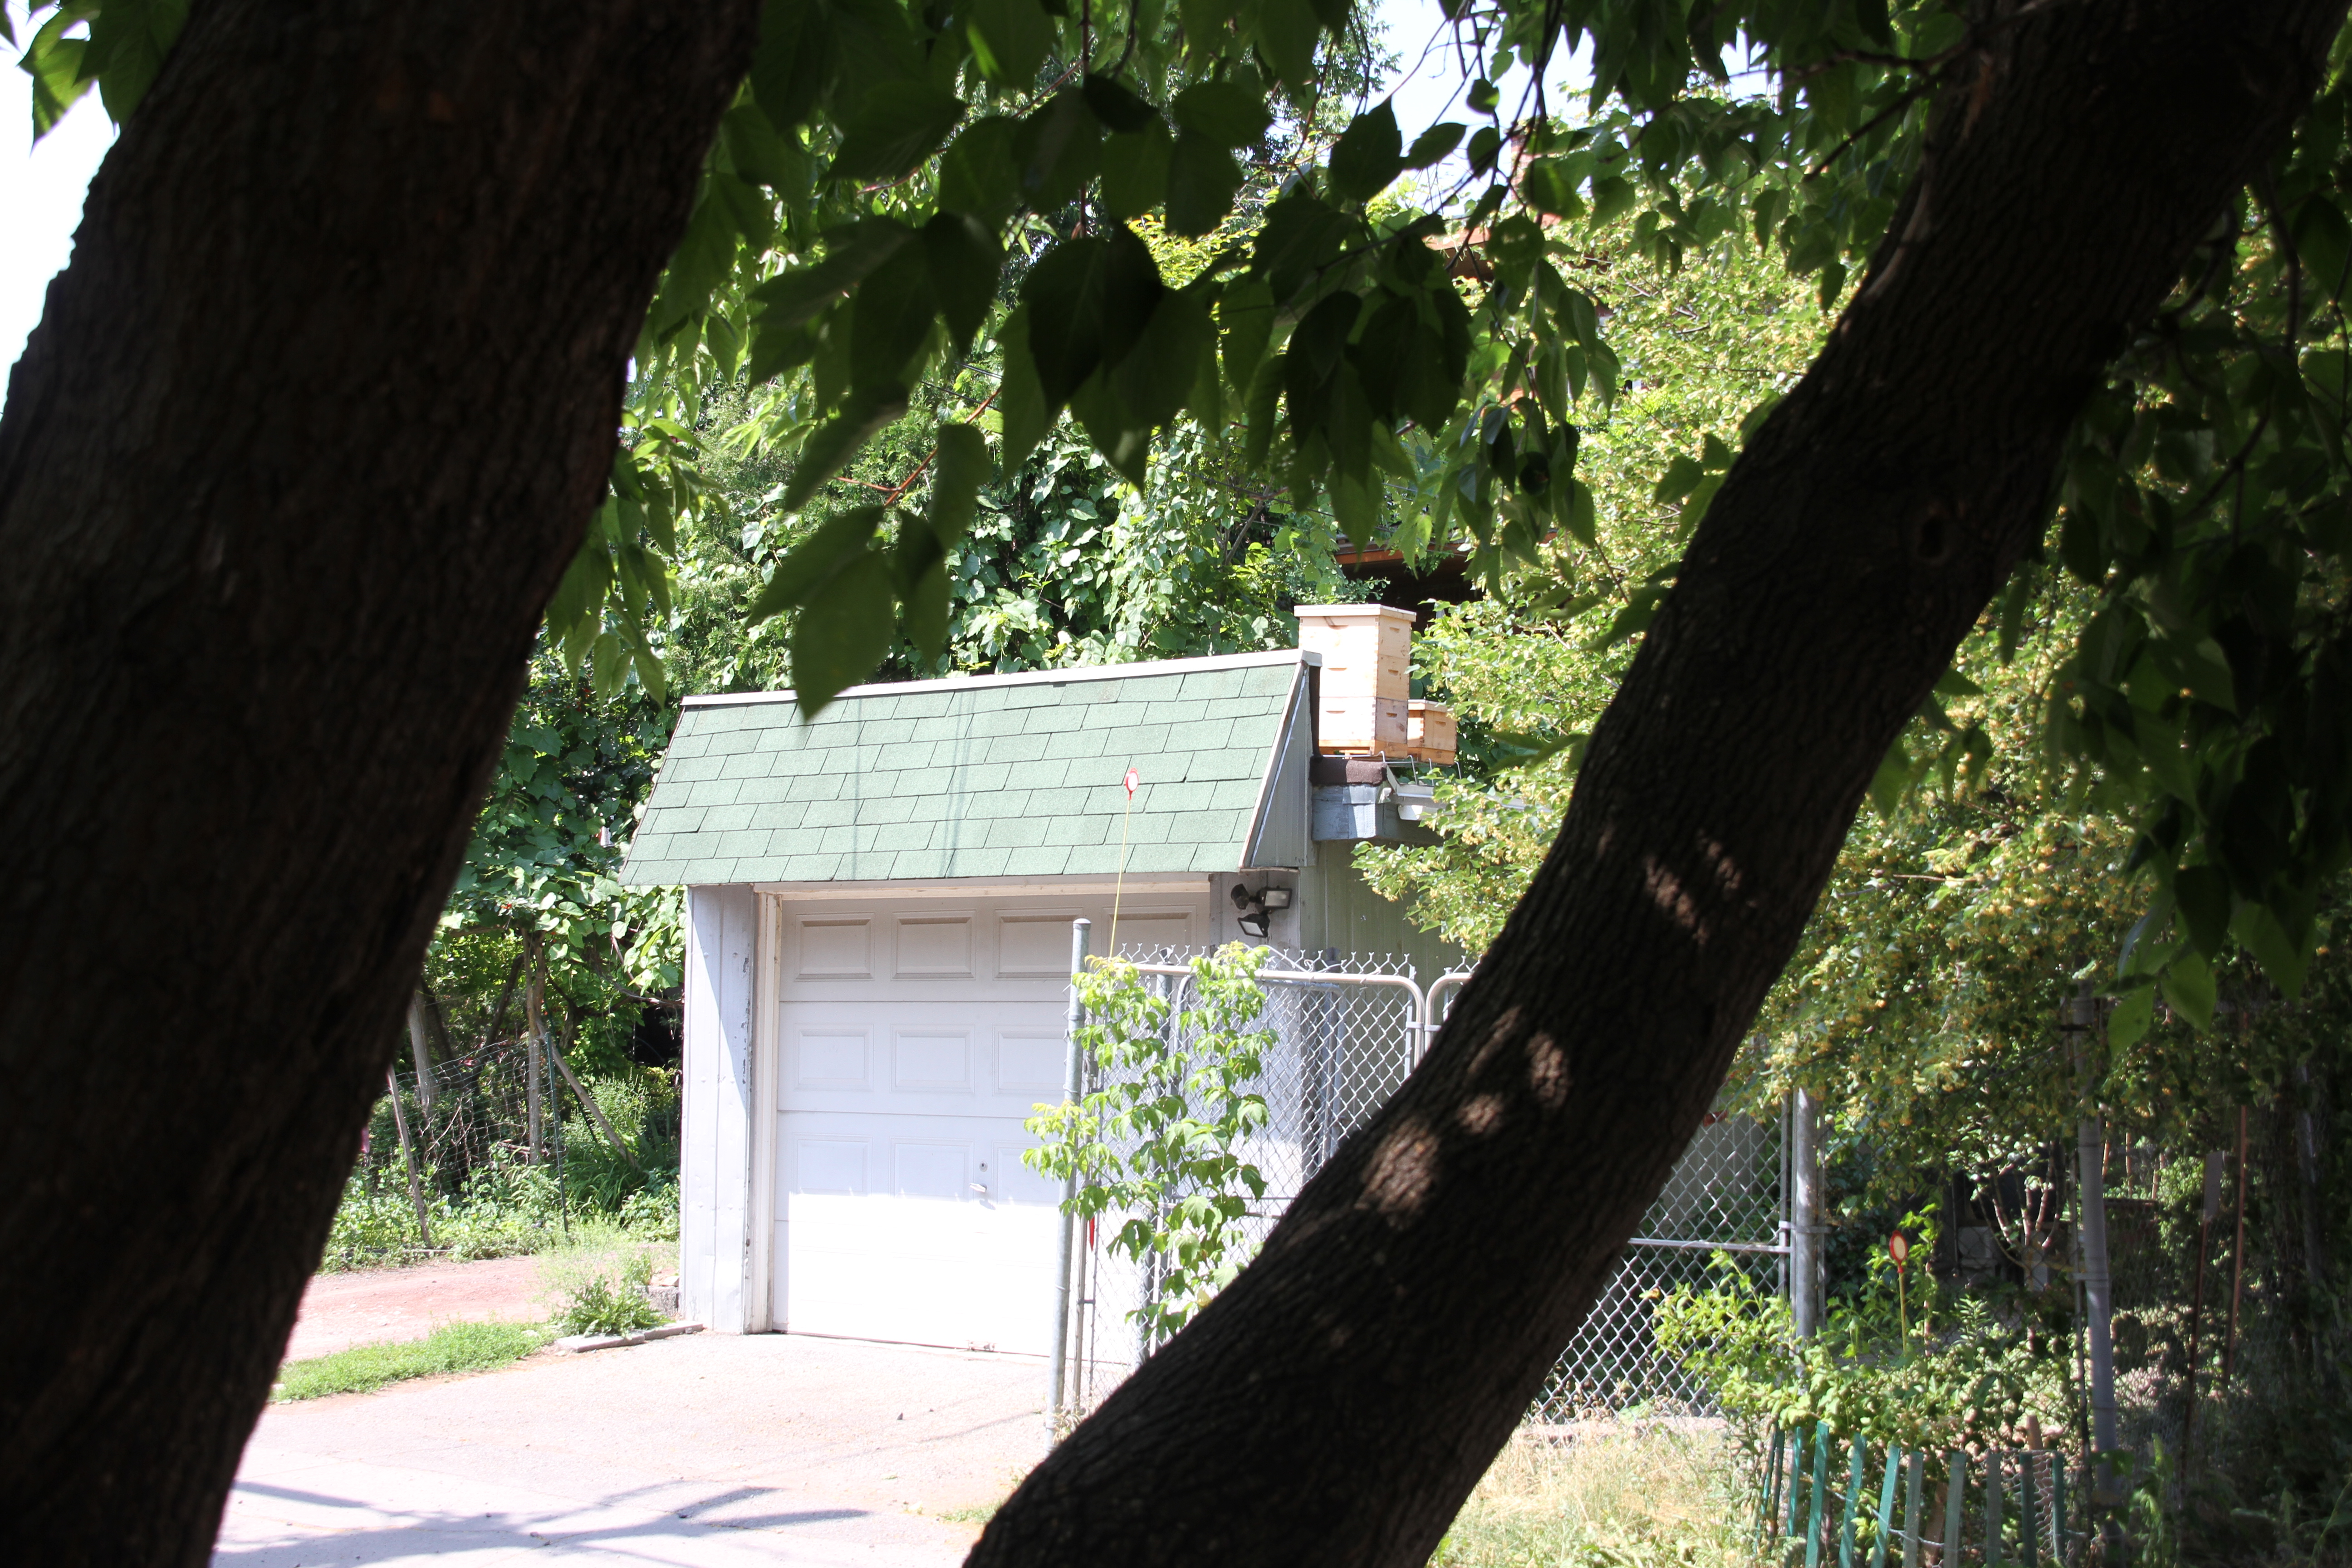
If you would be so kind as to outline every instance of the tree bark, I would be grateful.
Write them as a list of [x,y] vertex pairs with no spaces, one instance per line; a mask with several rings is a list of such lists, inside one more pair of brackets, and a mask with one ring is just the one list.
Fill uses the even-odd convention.
[[543,605],[578,544],[612,460],[625,367],[659,270],[684,227],[704,150],[747,65],[758,12],[751,0],[525,0],[491,7],[444,0],[198,0],[181,41],[92,184],[72,258],[11,378],[0,442],[0,816],[11,825],[0,958],[0,1256],[53,1283],[0,1301],[0,1529],[13,1560],[55,1564],[202,1563],[389,1063],[425,947],[503,740]]
[[1973,623],[2046,521],[2061,441],[2101,373],[2314,91],[2342,5],[2147,0],[2139,5],[2039,7],[2001,29],[1943,94],[1927,161],[1823,354],[1742,455],[1695,536],[1675,586],[1596,731],[1565,822],[1548,858],[1421,1068],[1299,1196],[1255,1263],[1047,1459],[990,1521],[972,1564],[1418,1564],[1511,1431],[1706,1110],[1818,897],[1869,780]]

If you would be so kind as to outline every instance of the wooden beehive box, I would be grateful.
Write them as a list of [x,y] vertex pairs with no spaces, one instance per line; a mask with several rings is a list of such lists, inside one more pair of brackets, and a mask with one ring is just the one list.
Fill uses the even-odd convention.
[[1420,700],[1409,700],[1406,747],[1409,755],[1423,762],[1452,764],[1457,758],[1457,735],[1454,716],[1447,706]]
[[1411,633],[1415,620],[1411,612],[1377,605],[1299,605],[1300,647],[1321,655],[1317,742],[1320,752],[1402,756],[1408,743]]

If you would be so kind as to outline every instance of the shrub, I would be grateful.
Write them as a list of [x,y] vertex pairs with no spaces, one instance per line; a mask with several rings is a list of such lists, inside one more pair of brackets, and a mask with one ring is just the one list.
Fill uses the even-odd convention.
[[652,1274],[652,1257],[642,1246],[625,1243],[617,1249],[592,1245],[575,1247],[551,1258],[547,1271],[561,1302],[551,1325],[562,1334],[617,1335],[659,1325],[665,1321],[652,1306],[646,1291]]

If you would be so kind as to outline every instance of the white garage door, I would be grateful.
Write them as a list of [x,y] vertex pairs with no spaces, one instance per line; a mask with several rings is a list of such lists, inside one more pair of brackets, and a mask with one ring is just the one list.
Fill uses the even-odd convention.
[[[1064,1068],[1064,1016],[1071,919],[1086,913],[1102,929],[1108,911],[1066,902],[1005,900],[951,907],[785,900],[780,933],[773,1318],[790,1331],[1044,1353],[1050,1336],[1057,1188],[1023,1166],[1019,1155],[1035,1142],[1021,1125],[1037,1102],[1059,1100]],[[1189,942],[1195,911],[1164,905],[1122,910],[1119,942]]]

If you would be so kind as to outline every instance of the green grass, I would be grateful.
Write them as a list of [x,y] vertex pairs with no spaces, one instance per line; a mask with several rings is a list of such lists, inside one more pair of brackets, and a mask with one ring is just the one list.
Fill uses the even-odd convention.
[[284,1364],[271,1395],[275,1402],[297,1401],[338,1394],[369,1392],[404,1379],[499,1367],[541,1348],[549,1340],[541,1326],[500,1322],[454,1322],[443,1326],[423,1341],[362,1344],[333,1354]]

